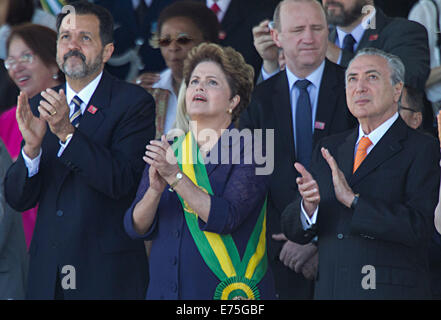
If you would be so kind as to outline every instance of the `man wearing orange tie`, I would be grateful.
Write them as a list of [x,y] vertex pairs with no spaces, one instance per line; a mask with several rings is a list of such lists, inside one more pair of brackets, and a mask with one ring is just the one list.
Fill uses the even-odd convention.
[[400,59],[377,49],[368,48],[359,51],[350,63],[346,72],[346,97],[349,110],[360,121],[357,129],[323,139],[317,146],[313,154],[310,172],[297,162],[295,167],[301,175],[297,180],[300,196],[291,203],[282,214],[282,230],[291,241],[305,243],[316,237],[318,242],[319,254],[318,276],[315,287],[315,299],[430,299],[430,289],[428,263],[428,244],[434,228],[433,213],[438,199],[439,183],[439,146],[434,139],[408,127],[398,114],[398,104],[403,86],[404,66]]

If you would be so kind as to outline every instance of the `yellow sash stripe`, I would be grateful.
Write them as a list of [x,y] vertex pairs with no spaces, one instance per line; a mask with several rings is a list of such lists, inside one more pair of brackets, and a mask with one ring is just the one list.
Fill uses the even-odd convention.
[[248,299],[250,299],[254,300],[255,298],[253,291],[251,290],[249,286],[244,283],[239,283],[238,282],[231,284],[225,288],[222,293],[221,300],[228,300],[230,293],[235,290],[241,290],[245,292],[248,297]]
[[[236,276],[236,272],[226,248],[224,243],[221,238],[219,234],[208,232],[204,232],[205,235],[213,251],[218,259],[220,264],[223,271],[227,277],[231,277]],[[198,184],[196,178],[194,169],[192,155],[193,157],[193,149],[191,135],[190,131],[186,136],[184,143],[182,145],[182,152],[183,159],[182,168],[185,175],[197,186]]]
[[262,228],[261,233],[259,237],[259,241],[255,252],[251,258],[250,258],[245,275],[246,278],[251,279],[257,267],[265,253],[266,247],[266,214],[265,214]]

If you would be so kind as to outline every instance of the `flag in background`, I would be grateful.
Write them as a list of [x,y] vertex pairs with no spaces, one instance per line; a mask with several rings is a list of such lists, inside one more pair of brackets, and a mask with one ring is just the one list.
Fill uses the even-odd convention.
[[51,13],[51,14],[56,16],[57,15],[60,13],[64,5],[66,5],[66,1],[64,0],[40,0],[42,7],[46,12]]

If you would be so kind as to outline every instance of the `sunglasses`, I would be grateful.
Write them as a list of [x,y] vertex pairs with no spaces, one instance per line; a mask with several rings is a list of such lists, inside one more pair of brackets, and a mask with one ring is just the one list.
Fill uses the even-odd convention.
[[34,58],[33,54],[29,53],[26,53],[22,55],[17,59],[10,57],[4,61],[4,65],[7,70],[9,70],[13,68],[17,63],[25,64],[29,64],[33,62],[33,58]]
[[406,107],[405,107],[400,104],[399,104],[398,108],[398,112],[402,111],[400,110],[405,110],[409,111],[413,113],[416,113],[417,111],[413,109]]
[[158,39],[158,43],[160,47],[168,47],[174,40],[179,45],[185,45],[195,40],[188,35],[184,33],[180,33],[176,38],[164,37],[166,38],[160,38]]

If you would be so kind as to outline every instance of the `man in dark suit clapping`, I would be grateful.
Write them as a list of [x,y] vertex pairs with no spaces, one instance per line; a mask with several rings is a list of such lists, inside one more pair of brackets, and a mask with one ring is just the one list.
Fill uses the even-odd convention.
[[58,36],[57,47],[57,61],[61,70],[65,73],[67,83],[57,88],[47,89],[29,102],[23,92],[18,99],[17,121],[24,140],[24,146],[19,157],[9,170],[5,179],[5,192],[8,203],[18,211],[24,211],[40,203],[34,235],[30,248],[30,263],[27,298],[34,299],[144,299],[147,282],[147,259],[143,242],[132,241],[123,231],[123,215],[133,200],[144,166],[142,157],[145,144],[154,137],[154,99],[140,87],[117,80],[104,71],[104,64],[113,54],[113,21],[111,15],[103,8],[83,1],[72,3],[74,11],[58,15],[57,21]]
[[240,121],[241,128],[260,129],[274,129],[275,137],[274,171],[271,178],[268,202],[268,244],[269,258],[275,279],[277,293],[280,299],[307,299],[312,297],[313,283],[302,276],[304,263],[312,259],[316,260],[316,247],[312,244],[302,246],[286,239],[280,229],[280,214],[291,201],[297,193],[297,186],[294,179],[299,175],[294,168],[294,162],[299,161],[308,167],[313,147],[320,138],[349,129],[355,125],[355,120],[349,113],[346,107],[344,88],[344,70],[339,66],[325,59],[327,47],[328,28],[325,15],[320,3],[314,0],[290,0],[281,2],[276,9],[274,16],[275,27],[271,33],[277,46],[283,48],[286,61],[286,69],[256,87],[249,107],[242,114]]
[[422,299],[431,297],[428,264],[428,245],[434,230],[433,215],[438,198],[440,176],[439,169],[439,144],[431,137],[408,127],[398,114],[398,105],[404,82],[404,65],[398,57],[373,48],[361,49],[350,63],[346,72],[346,93],[349,109],[359,122],[359,128],[323,139],[315,149],[312,159],[311,168],[307,170],[297,162],[295,166],[302,176],[297,179],[300,194],[282,214],[282,229],[288,238],[303,243],[317,236],[320,255],[318,279],[315,288],[315,297],[319,299]]

